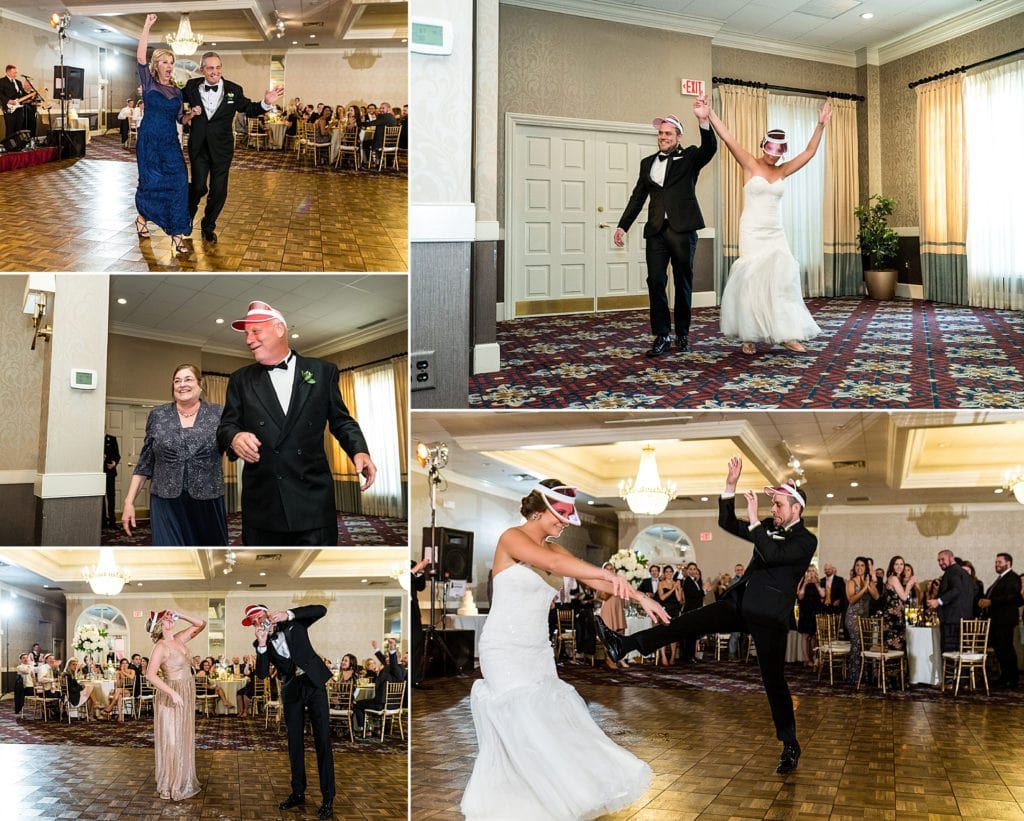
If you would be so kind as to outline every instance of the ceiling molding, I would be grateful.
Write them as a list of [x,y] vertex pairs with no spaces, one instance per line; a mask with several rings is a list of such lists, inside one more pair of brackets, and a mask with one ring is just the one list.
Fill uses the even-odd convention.
[[109,325],[109,333],[128,337],[145,339],[196,348],[202,351],[207,352],[239,357],[245,357],[244,348],[234,349],[227,346],[199,344],[194,336],[183,334],[177,334],[122,322],[112,321]]
[[[926,509],[930,504],[921,502],[902,505],[821,505],[818,514],[819,524],[828,514],[863,515],[892,514],[908,514],[914,510]],[[1017,503],[1008,504],[1004,502],[992,503],[959,503],[951,502],[950,505],[955,508],[962,508],[969,512],[989,513],[994,512],[1008,512],[1012,514],[1016,511],[1024,518],[1024,506]],[[937,503],[930,503],[933,507]],[[1010,500],[1013,498],[1011,493]]]
[[895,39],[878,47],[879,60],[882,64],[891,62],[930,47],[940,44],[1022,13],[1021,0],[995,0],[964,13],[954,15],[938,23],[926,26],[909,35]]
[[712,46],[733,48],[761,53],[770,53],[774,56],[780,56],[851,67],[858,67],[858,58],[856,53],[821,47],[808,46],[784,41],[767,40],[750,35],[724,33],[713,36]]
[[500,0],[501,4],[603,20],[615,23],[622,23],[676,32],[681,34],[710,37],[718,32],[723,24],[719,21],[660,10],[600,0]]
[[[41,21],[30,18],[9,10],[0,8],[0,19],[6,19],[44,31],[52,33],[56,38],[56,32],[48,22]],[[108,44],[77,33],[73,34],[69,32],[67,37],[76,41],[128,55],[128,51],[120,47]]]
[[[442,469],[441,476],[450,484],[455,484],[468,489],[484,493],[502,499],[517,503],[528,493],[527,486],[524,482],[524,491],[518,494],[512,491],[491,484],[487,481],[464,475],[450,469]],[[428,480],[427,472],[416,464],[410,467],[410,487],[413,483],[412,475],[418,477],[417,481],[421,481],[425,484]],[[443,509],[442,504],[443,492],[439,491],[438,496],[439,509]]]
[[337,337],[308,350],[304,355],[317,357],[340,352],[373,342],[396,333],[407,332],[408,328],[407,317],[399,316],[384,321],[366,329],[354,331]]

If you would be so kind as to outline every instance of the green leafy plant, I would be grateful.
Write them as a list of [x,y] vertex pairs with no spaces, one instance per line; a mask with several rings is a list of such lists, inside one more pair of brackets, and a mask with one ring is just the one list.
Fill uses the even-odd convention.
[[894,212],[895,204],[893,199],[877,194],[869,198],[869,207],[857,206],[853,212],[859,223],[858,239],[861,251],[869,260],[869,269],[876,270],[888,268],[897,259],[899,251],[899,238],[897,233],[887,225],[887,218]]

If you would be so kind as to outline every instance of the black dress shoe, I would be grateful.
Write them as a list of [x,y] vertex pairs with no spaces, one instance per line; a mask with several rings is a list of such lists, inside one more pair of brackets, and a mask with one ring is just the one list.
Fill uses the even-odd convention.
[[677,336],[675,342],[676,340],[676,346],[679,351],[683,352],[688,350],[688,336]]
[[660,336],[655,338],[655,340],[651,348],[644,355],[648,357],[657,357],[662,355],[671,349],[672,336]]
[[212,244],[217,244],[217,236],[214,231],[203,228],[201,229],[202,239],[205,241]]
[[599,616],[595,616],[595,620],[597,637],[605,645],[607,657],[616,664],[635,648],[627,647],[625,638],[607,627]]
[[801,751],[799,744],[785,744],[775,773],[784,775],[791,773],[796,770]]
[[299,806],[304,805],[305,801],[304,795],[298,795],[292,794],[278,805],[280,810],[287,810]]
[[324,821],[333,817],[333,806],[332,802],[324,802],[318,809],[317,814],[317,818]]

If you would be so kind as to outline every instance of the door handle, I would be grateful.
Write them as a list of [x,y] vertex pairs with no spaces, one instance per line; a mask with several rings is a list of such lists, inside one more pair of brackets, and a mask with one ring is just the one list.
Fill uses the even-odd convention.
[[604,207],[602,206],[598,206],[597,210],[598,212],[602,212],[604,211]]
[[608,228],[610,224],[604,223],[600,223],[598,226],[599,228],[604,229]]

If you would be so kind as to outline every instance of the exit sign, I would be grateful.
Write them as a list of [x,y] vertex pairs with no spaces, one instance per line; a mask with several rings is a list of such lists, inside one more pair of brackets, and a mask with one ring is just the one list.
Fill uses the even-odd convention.
[[699,537],[701,542],[706,542],[712,540],[712,533],[705,531],[706,532],[701,532]]
[[705,84],[703,80],[689,79],[681,79],[681,94],[685,96],[703,96],[705,92]]
[[133,618],[141,618],[145,616],[145,612],[141,610],[134,610],[133,613]]

